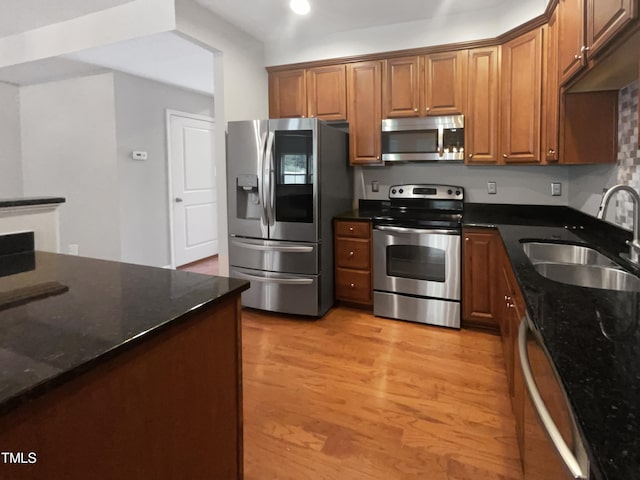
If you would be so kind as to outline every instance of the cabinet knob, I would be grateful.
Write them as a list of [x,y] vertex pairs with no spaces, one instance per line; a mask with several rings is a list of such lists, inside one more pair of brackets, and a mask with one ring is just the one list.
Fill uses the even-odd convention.
[[508,303],[507,306],[509,308],[514,308],[514,304],[512,303]]
[[380,156],[376,156],[376,160],[379,160],[380,158]]
[[349,231],[352,232],[354,231],[354,228],[353,227],[349,227]]
[[582,46],[581,48],[581,52],[584,52],[582,53],[589,51],[590,48],[586,46]]
[[582,55],[580,55],[576,54],[575,56],[574,54],[574,59],[576,60],[580,60],[582,57]]
[[503,158],[507,158],[508,157],[507,154],[503,154]]
[[426,107],[425,111],[426,109],[426,112],[428,112],[430,111],[430,107]]
[[553,149],[549,149],[548,152],[549,155],[553,155],[557,152]]
[[355,284],[354,283],[350,283],[350,288],[354,288],[355,286]]
[[354,252],[352,251],[350,251],[349,254],[350,257],[353,257],[354,256]]
[[507,301],[511,300],[511,297],[507,295],[505,295],[504,298],[505,301]]
[[468,156],[469,158],[473,158],[473,154],[471,152]]
[[465,237],[465,241],[469,241],[470,240],[469,237]]
[[312,114],[311,116],[310,114],[310,118],[314,118],[316,116]]
[[414,108],[414,112],[418,112],[418,108],[416,108],[418,107]]

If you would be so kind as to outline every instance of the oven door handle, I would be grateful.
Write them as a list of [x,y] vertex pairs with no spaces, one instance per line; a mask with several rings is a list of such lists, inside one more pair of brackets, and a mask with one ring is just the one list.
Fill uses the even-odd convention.
[[456,235],[460,235],[460,230],[434,229],[419,229],[403,227],[385,226],[380,225],[378,226],[373,226],[374,230],[386,231],[394,233],[415,234],[433,234]]

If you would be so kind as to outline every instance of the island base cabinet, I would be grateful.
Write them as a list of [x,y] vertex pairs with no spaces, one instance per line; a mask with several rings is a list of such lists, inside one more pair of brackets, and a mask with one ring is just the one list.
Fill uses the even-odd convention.
[[22,453],[25,463],[32,459],[34,463],[0,464],[0,479],[50,479],[242,479],[242,417],[240,345],[240,303],[237,295],[169,326],[164,331],[32,400],[19,406],[0,417],[0,442],[3,452]]

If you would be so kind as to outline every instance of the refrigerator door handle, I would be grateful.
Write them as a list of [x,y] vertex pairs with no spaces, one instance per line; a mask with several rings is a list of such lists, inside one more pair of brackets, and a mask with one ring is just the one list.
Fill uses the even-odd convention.
[[309,253],[313,252],[314,247],[310,246],[284,246],[262,245],[241,242],[241,241],[232,240],[232,243],[237,246],[253,250],[266,251],[280,252],[287,253]]
[[238,278],[246,279],[248,280],[266,283],[274,283],[286,285],[309,285],[313,283],[313,279],[307,278],[274,278],[252,275],[236,271],[234,274]]
[[270,130],[267,137],[265,152],[265,179],[268,184],[268,189],[266,190],[265,201],[267,216],[267,222],[269,226],[273,226],[275,222],[273,213],[275,193],[275,186],[274,163],[273,152],[274,132]]
[[[260,201],[262,205],[262,215],[261,222],[263,225],[268,226],[269,220],[267,208],[268,200],[268,193],[270,188],[268,180],[265,174],[266,169],[268,164],[267,159],[267,153],[266,151],[268,140],[269,131],[261,139],[261,148],[259,168],[259,175],[262,188],[260,195]],[[268,232],[263,232],[264,236],[268,238]]]

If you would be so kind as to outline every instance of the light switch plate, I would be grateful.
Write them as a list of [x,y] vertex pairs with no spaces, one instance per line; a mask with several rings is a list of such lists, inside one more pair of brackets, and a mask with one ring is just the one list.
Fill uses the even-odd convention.
[[372,192],[378,192],[379,190],[379,185],[378,181],[372,181],[371,184]]
[[496,182],[492,181],[491,181],[487,183],[487,188],[488,194],[496,194],[497,192],[497,186]]
[[561,183],[552,182],[551,185],[551,195],[554,196],[560,196],[561,194]]

